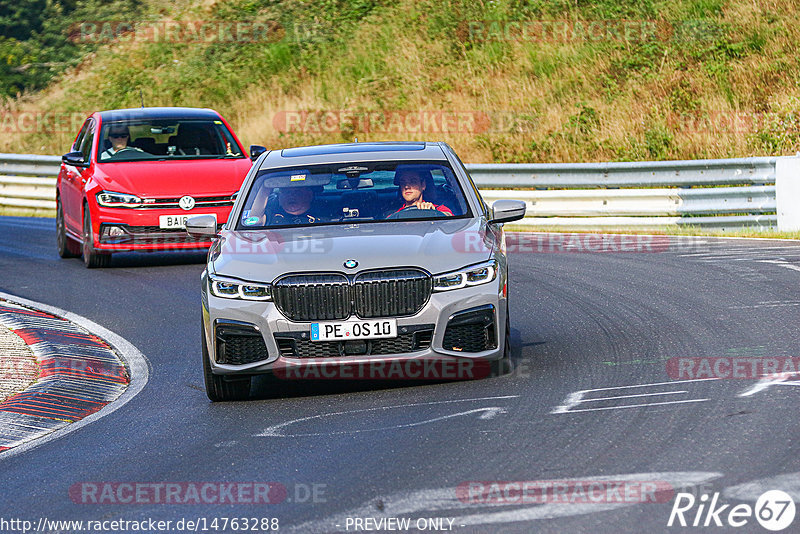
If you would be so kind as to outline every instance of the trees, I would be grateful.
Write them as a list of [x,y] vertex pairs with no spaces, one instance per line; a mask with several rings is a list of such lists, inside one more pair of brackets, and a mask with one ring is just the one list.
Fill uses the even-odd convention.
[[29,0],[22,2],[18,0],[0,0],[0,95],[13,97],[19,94],[43,88],[52,78],[68,67],[76,65],[86,53],[98,45],[93,42],[83,42],[75,38],[71,31],[83,21],[116,20],[131,21],[141,16],[146,8],[133,0],[114,0],[104,2],[100,0]]

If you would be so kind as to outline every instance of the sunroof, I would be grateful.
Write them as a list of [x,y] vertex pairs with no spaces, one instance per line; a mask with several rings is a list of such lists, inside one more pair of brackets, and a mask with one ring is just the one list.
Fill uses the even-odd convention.
[[283,157],[294,157],[335,154],[342,153],[388,152],[413,151],[424,150],[426,144],[423,142],[404,142],[400,143],[362,143],[340,144],[327,145],[303,147],[284,149],[281,153]]

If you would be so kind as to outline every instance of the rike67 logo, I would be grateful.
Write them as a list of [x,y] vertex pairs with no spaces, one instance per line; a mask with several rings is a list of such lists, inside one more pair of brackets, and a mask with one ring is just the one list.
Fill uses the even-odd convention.
[[749,524],[754,516],[758,523],[764,528],[771,531],[781,531],[792,525],[796,512],[796,506],[791,496],[785,492],[778,490],[770,490],[761,495],[757,500],[754,507],[748,504],[739,504],[733,507],[729,504],[719,504],[720,493],[716,492],[710,498],[708,494],[703,494],[697,499],[692,493],[677,493],[667,526],[697,527],[724,526],[738,528]]

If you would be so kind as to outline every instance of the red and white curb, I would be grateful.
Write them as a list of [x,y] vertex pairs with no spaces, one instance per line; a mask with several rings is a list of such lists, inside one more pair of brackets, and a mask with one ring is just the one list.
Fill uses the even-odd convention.
[[132,345],[124,339],[87,319],[63,310],[0,292],[0,325],[8,329],[28,346],[36,360],[38,376],[35,382],[27,388],[0,401],[0,460],[14,455],[73,431],[116,410],[135,396],[146,384],[149,374],[149,366],[145,357]]

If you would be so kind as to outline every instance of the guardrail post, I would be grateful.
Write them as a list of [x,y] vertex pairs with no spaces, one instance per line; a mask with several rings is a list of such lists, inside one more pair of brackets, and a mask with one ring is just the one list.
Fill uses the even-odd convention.
[[776,166],[776,202],[778,231],[800,231],[800,157],[782,157],[777,159]]

